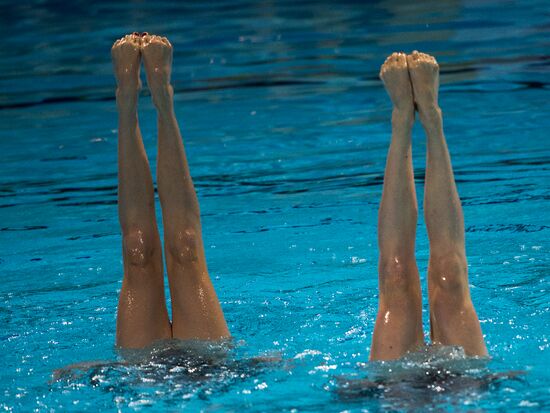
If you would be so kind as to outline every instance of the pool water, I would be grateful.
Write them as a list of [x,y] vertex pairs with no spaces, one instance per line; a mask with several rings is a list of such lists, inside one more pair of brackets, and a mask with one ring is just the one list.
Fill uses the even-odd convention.
[[[550,221],[548,207],[550,184],[548,6],[546,1],[427,1],[414,4],[404,1],[239,1],[207,2],[2,2],[0,65],[0,248],[0,363],[0,408],[7,411],[95,411],[99,410],[196,411],[374,411],[387,410],[540,411],[550,408],[549,306],[548,291]],[[167,35],[174,45],[174,79],[177,112],[201,206],[207,261],[235,343],[230,355],[213,366],[164,348],[128,365],[114,349],[116,304],[122,276],[121,245],[116,203],[116,114],[109,48],[116,38],[134,29]],[[457,183],[464,207],[471,290],[492,360],[486,363],[462,358],[460,349],[448,348],[416,359],[384,364],[367,363],[377,304],[377,213],[390,129],[390,103],[377,76],[380,64],[390,52],[415,49],[434,54],[441,65],[441,102]],[[140,122],[153,172],[156,158],[155,113],[145,88],[140,101]],[[422,199],[426,141],[420,127],[415,127],[413,148],[418,197]],[[426,294],[427,234],[420,216],[417,239],[417,257]],[[54,370],[87,360],[104,363],[52,380]],[[353,382],[362,379],[376,384],[353,393]],[[428,328],[428,307],[424,299],[425,332]],[[257,357],[272,358],[271,362],[254,363]]]

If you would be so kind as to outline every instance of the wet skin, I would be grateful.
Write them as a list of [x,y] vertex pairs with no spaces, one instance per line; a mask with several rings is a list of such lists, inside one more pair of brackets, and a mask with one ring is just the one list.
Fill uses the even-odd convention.
[[[117,316],[117,345],[126,348],[142,348],[158,340],[174,338],[182,339],[217,340],[226,338],[230,335],[207,269],[203,246],[199,207],[173,105],[173,89],[170,83],[172,56],[172,46],[166,37],[134,33],[116,41],[111,50],[117,86],[117,105],[119,116],[118,132],[119,202],[119,217],[123,238],[124,275]],[[164,229],[164,251],[172,303],[172,322],[168,316],[164,294],[163,251],[155,216],[153,183],[148,160],[144,149],[137,116],[138,93],[141,87],[139,71],[142,60],[147,74],[147,82],[157,112],[158,128],[158,156],[157,179]]]
[[382,199],[380,204],[378,230],[379,251],[379,308],[374,331],[370,358],[374,360],[396,359],[423,346],[420,281],[415,256],[415,240],[418,209],[414,181],[411,146],[411,133],[416,111],[426,134],[427,142],[427,158],[424,201],[424,213],[430,244],[430,255],[428,271],[428,287],[432,341],[437,344],[462,346],[468,356],[486,356],[487,352],[478,319],[470,296],[465,251],[463,214],[457,191],[442,124],[442,113],[438,105],[439,66],[432,56],[415,51],[411,54],[394,53],[387,58],[380,71],[380,77],[393,104],[392,119],[392,136],[387,158]]

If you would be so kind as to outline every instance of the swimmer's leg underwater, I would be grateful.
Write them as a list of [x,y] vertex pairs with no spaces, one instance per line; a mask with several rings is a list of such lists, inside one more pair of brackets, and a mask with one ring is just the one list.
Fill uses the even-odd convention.
[[141,63],[140,36],[128,35],[113,44],[112,53],[115,76],[117,80],[118,136],[118,201],[119,217],[123,238],[123,256],[124,276],[118,304],[116,342],[118,347],[137,348],[146,346],[154,341],[171,337],[171,328],[165,302],[162,251],[158,228],[156,223],[153,186],[151,174],[138,123],[137,110],[138,95],[140,86],[139,69]]

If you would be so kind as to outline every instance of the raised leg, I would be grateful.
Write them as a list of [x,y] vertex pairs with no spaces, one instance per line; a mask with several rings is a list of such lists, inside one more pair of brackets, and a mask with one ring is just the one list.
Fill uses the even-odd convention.
[[420,281],[415,258],[415,241],[417,218],[417,206],[411,152],[411,131],[414,120],[414,109],[412,91],[407,68],[406,56],[402,53],[393,53],[382,66],[380,75],[393,103],[392,124],[392,136],[387,158],[382,198],[379,211],[378,238],[380,252],[379,263],[379,307],[373,337],[370,358],[374,360],[399,358],[407,352],[421,346],[423,342]]
[[441,110],[438,105],[439,69],[434,57],[421,53],[414,52],[407,57],[415,101],[419,112],[419,116],[427,136],[427,161],[425,183],[425,197],[424,201],[425,217],[430,244],[430,254],[428,274],[431,332],[432,341],[441,344],[462,346],[467,354],[483,356],[487,354],[478,318],[471,299],[468,281],[465,245],[463,213],[455,182],[449,154],[443,130]]
[[139,68],[141,61],[139,36],[128,35],[113,44],[112,53],[115,74],[117,81],[118,134],[118,177],[119,181],[118,196],[119,218],[123,236],[123,250],[124,276],[119,299],[116,340],[118,346],[128,348],[137,348],[146,346],[156,340],[171,337],[171,329],[166,308],[163,277],[162,251],[155,217],[153,187],[150,169],[143,145],[137,117],[137,102],[140,85],[139,76]]
[[148,83],[158,114],[158,187],[161,203],[164,228],[165,253],[172,301],[172,329],[174,338],[214,340],[230,336],[222,310],[208,273],[203,246],[199,206],[189,169],[181,136],[173,108],[173,91],[170,80],[172,57],[172,47],[167,39],[156,36],[144,36],[142,50]]

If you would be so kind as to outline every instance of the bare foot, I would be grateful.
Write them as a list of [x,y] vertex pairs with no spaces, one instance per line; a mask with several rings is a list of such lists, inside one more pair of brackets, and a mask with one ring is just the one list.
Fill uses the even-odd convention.
[[172,100],[173,90],[170,83],[172,60],[172,46],[166,37],[162,37],[148,34],[142,37],[142,54],[147,77],[147,81],[155,106],[159,109],[165,108]]
[[407,58],[408,68],[412,84],[414,97],[414,101],[419,112],[420,118],[423,123],[428,118],[439,111],[438,100],[439,76],[439,67],[435,58],[427,54],[414,51]]
[[141,37],[136,33],[125,36],[114,43],[111,50],[115,76],[117,81],[117,103],[121,104],[136,105],[138,95],[141,85],[139,73],[141,61]]
[[407,116],[414,117],[414,109],[413,94],[407,66],[407,59],[405,54],[395,52],[388,57],[382,66],[380,72],[380,77],[384,83],[386,90],[392,101],[394,109]]

